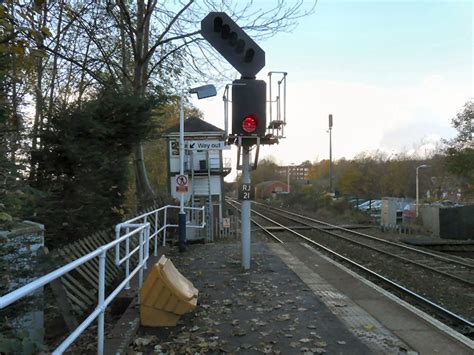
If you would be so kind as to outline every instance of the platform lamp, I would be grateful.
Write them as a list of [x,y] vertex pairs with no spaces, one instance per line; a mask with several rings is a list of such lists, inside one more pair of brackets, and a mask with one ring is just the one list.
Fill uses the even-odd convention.
[[[180,175],[184,175],[184,98],[187,93],[193,94],[197,94],[198,99],[202,99],[215,96],[217,94],[215,86],[211,84],[193,88],[192,88],[185,92],[181,93],[180,98],[180,125],[179,148],[180,171]],[[181,192],[180,199],[180,207],[178,224],[179,234],[179,251],[184,252],[186,248],[186,214],[184,211],[184,192]]]
[[419,169],[427,168],[431,167],[429,165],[423,164],[417,167],[416,168],[416,217],[418,217],[419,213]]

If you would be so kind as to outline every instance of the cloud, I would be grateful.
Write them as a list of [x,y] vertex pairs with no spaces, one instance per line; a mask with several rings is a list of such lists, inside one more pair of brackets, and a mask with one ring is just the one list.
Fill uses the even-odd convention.
[[416,86],[390,88],[353,82],[318,80],[296,84],[289,89],[288,104],[288,113],[287,140],[282,142],[273,154],[286,162],[297,162],[316,157],[328,158],[328,114],[332,113],[334,118],[333,139],[333,153],[335,158],[344,156],[350,158],[362,151],[379,149],[400,151],[420,141],[425,137],[433,135],[447,138],[453,136],[453,131],[450,127],[450,120],[467,99],[466,91],[461,88],[449,86],[440,76],[433,75],[427,77]]
[[[299,163],[306,160],[327,159],[329,155],[328,115],[332,113],[334,118],[333,137],[333,158],[337,159],[342,157],[351,158],[361,152],[378,149],[392,153],[403,152],[423,145],[423,140],[432,147],[439,138],[450,138],[456,133],[450,126],[451,120],[469,97],[470,89],[465,86],[451,84],[441,76],[433,74],[425,77],[415,85],[391,87],[349,81],[313,80],[309,76],[305,81],[293,82],[288,78],[287,114],[286,139],[282,139],[278,145],[261,147],[260,158],[271,155],[281,164]],[[194,102],[204,112],[207,121],[219,127],[224,127],[223,104],[221,96],[212,99]],[[234,168],[236,160],[236,149],[226,152],[224,156],[232,158]]]

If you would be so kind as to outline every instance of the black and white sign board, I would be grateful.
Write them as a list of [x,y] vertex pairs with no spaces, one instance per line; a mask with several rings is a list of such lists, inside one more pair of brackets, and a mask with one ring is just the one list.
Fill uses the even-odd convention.
[[239,187],[238,195],[238,199],[241,200],[254,200],[254,196],[255,188],[250,184],[241,184]]
[[224,141],[209,141],[199,140],[197,141],[186,141],[185,144],[185,149],[194,150],[226,150],[231,149],[231,145],[226,145]]

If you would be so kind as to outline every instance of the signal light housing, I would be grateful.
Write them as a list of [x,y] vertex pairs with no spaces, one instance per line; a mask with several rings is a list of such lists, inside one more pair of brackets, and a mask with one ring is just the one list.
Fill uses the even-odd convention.
[[266,81],[250,79],[241,79],[233,81],[232,90],[232,132],[234,135],[247,136],[255,136],[264,137],[266,132]]
[[201,35],[241,74],[243,78],[254,78],[257,73],[265,66],[265,52],[224,12],[210,12],[201,22]]

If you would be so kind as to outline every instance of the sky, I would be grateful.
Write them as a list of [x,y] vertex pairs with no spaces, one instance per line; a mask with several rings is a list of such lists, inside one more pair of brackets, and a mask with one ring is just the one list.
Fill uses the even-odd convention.
[[[361,152],[379,150],[392,154],[404,152],[422,155],[430,151],[441,138],[452,138],[456,132],[451,126],[451,120],[474,93],[473,35],[474,1],[444,0],[401,0],[395,1],[373,0],[319,0],[314,14],[299,20],[298,26],[290,33],[279,33],[270,39],[257,43],[266,51],[266,65],[256,78],[266,80],[268,71],[287,71],[287,123],[284,138],[276,145],[261,147],[260,158],[271,157],[280,165],[299,164],[305,160],[316,161],[329,158],[328,114],[332,114],[334,123],[332,132],[333,159],[352,158]],[[218,92],[218,97],[193,102],[204,114],[206,120],[219,127],[224,128],[222,92]],[[235,169],[237,149],[225,152]],[[267,1],[255,0],[254,5],[264,7]]]

